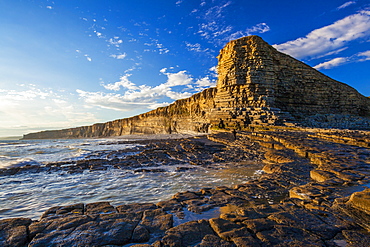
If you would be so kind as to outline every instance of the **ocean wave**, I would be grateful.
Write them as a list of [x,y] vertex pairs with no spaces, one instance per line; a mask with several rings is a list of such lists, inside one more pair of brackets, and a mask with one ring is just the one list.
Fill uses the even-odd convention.
[[1,156],[0,159],[0,169],[18,167],[20,167],[28,165],[41,165],[43,164],[35,160],[28,158],[10,158],[3,156]]

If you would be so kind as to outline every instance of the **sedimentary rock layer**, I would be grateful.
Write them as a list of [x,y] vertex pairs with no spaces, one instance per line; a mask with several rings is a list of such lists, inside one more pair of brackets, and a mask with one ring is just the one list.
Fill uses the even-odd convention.
[[215,108],[214,98],[217,90],[214,88],[210,88],[194,95],[189,98],[175,101],[174,103],[166,107],[162,107],[146,113],[136,116],[130,118],[120,119],[104,123],[99,123],[89,126],[85,126],[67,129],[46,131],[24,135],[24,139],[44,139],[67,138],[83,138],[98,137],[117,136],[135,134],[151,134],[174,133],[182,133],[197,132],[204,133],[208,131],[210,109]]
[[[170,105],[130,118],[117,120],[100,124],[56,131],[47,131],[25,135],[24,139],[54,138],[96,137],[113,136],[129,134],[183,133],[190,132],[208,132],[210,125],[216,126],[222,118],[227,127],[246,127],[250,124],[257,125],[265,125],[310,124],[320,125],[320,122],[330,122],[330,126],[346,128],[370,128],[370,120],[354,120],[352,116],[370,118],[370,99],[357,92],[354,88],[330,78],[307,65],[289,56],[278,51],[257,36],[249,36],[229,42],[220,52],[218,59],[218,72],[219,76],[216,88],[207,89],[186,99],[179,100]],[[349,120],[339,126],[332,125],[344,116]],[[315,115],[313,120],[308,117]],[[335,115],[329,118],[328,114]]]

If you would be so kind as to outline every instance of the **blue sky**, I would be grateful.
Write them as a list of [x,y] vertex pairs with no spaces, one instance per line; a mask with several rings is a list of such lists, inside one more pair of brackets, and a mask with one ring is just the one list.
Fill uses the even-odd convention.
[[85,125],[133,116],[170,103],[215,85],[216,79],[215,68],[219,51],[228,41],[248,35],[258,35],[279,50],[289,54],[337,80],[350,85],[366,96],[370,96],[370,0],[324,0],[297,1],[293,0],[155,0],[151,1],[137,0],[133,1],[119,0],[0,0],[0,136],[13,136],[46,129],[57,129]]

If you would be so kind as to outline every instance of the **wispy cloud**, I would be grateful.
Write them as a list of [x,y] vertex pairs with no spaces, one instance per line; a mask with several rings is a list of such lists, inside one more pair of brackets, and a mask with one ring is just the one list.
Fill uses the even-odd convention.
[[185,42],[187,50],[189,51],[202,52],[206,52],[210,50],[209,48],[203,48],[202,49],[201,44],[198,43],[192,44],[188,42]]
[[309,33],[306,37],[298,38],[298,39],[274,46],[276,48],[282,52],[289,54],[298,59],[305,58],[312,58],[345,47],[349,42],[370,36],[370,10],[364,10],[346,17],[332,24],[315,30]]
[[229,35],[227,38],[227,41],[230,41],[236,39],[254,34],[259,34],[264,33],[270,31],[270,27],[265,23],[258,23],[260,24],[256,24],[256,25],[246,29],[245,31],[238,31]]
[[370,50],[362,52],[361,52],[356,55],[359,57],[359,61],[369,61],[370,59]]
[[330,60],[326,62],[321,63],[313,67],[318,70],[323,69],[329,69],[335,67],[336,67],[345,63],[348,62],[348,58],[343,57],[339,57]]
[[314,68],[319,70],[324,69],[329,69],[345,64],[349,63],[360,62],[369,61],[370,59],[370,50],[362,52],[360,52],[348,57],[340,57],[334,58],[330,60],[319,64],[315,66],[314,67]]
[[227,14],[226,10],[232,6],[232,1],[219,1],[216,5],[212,6],[206,5],[206,1],[202,1],[199,9],[194,9],[192,13],[196,13],[197,17],[202,21],[198,26],[199,29],[197,33],[201,36],[207,40],[210,40],[218,45],[223,46],[225,42],[253,34],[257,34],[264,33],[270,30],[270,27],[264,22],[259,23],[253,26],[247,28],[243,30],[238,30],[233,26],[226,23],[230,23],[226,19]]
[[152,47],[152,49],[145,49],[144,51],[150,52],[148,51],[154,52],[158,52],[160,54],[165,54],[170,52],[170,50],[163,45],[163,44],[159,42],[159,40],[153,38],[149,38],[150,40],[150,42],[148,42],[144,43],[145,46]]
[[356,3],[356,1],[350,1],[346,2],[337,8],[337,10],[343,9],[347,7]]

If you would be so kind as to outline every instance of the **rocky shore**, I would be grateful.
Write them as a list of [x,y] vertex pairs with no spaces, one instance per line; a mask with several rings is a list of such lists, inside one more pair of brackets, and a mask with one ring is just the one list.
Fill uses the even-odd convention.
[[5,169],[0,171],[0,176],[10,176],[17,173],[64,169],[70,172],[80,172],[87,169],[106,169],[110,166],[121,167],[131,167],[139,172],[161,172],[160,169],[145,169],[153,166],[172,162],[182,169],[190,169],[184,164],[196,166],[211,166],[216,163],[227,165],[231,163],[247,167],[249,162],[263,162],[263,173],[258,177],[244,184],[179,192],[168,200],[155,203],[141,203],[113,206],[108,202],[99,202],[87,204],[62,205],[48,209],[38,220],[23,218],[15,218],[0,220],[0,246],[134,246],[138,247],[159,246],[312,246],[370,246],[370,169],[370,131],[359,131],[278,127],[256,127],[251,131],[239,131],[236,140],[230,132],[222,131],[203,137],[173,140],[162,140],[142,141],[146,144],[134,150],[129,150],[132,154],[123,159],[79,161],[67,166],[60,163],[55,163],[40,167],[30,167]]

